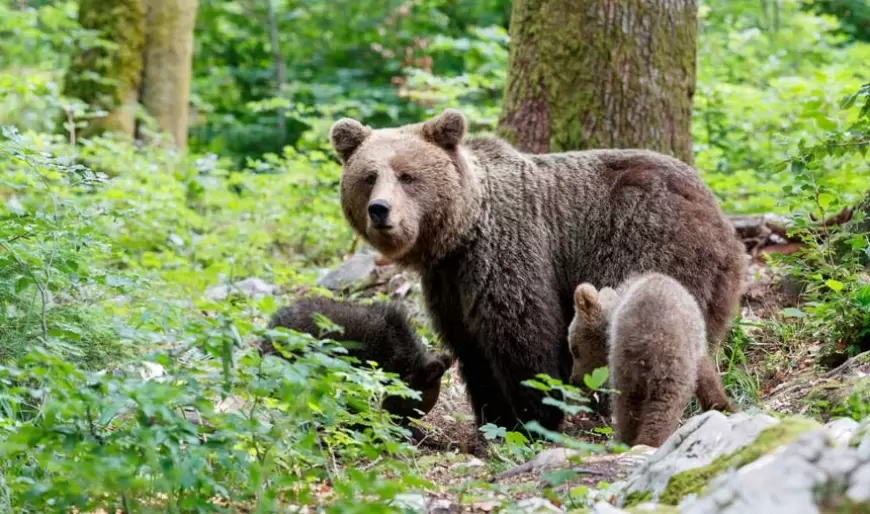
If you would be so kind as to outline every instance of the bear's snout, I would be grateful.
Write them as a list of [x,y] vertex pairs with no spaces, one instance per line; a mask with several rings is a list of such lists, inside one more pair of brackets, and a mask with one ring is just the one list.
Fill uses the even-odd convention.
[[380,199],[377,199],[370,202],[367,209],[370,220],[373,227],[379,229],[390,228],[388,221],[390,210],[390,206],[388,202]]

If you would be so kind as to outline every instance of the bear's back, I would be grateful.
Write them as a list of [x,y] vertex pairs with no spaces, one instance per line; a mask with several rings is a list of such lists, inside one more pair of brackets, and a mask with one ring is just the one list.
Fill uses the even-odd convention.
[[[532,277],[524,281],[527,287],[545,287],[532,283],[537,280],[557,289],[563,319],[571,320],[573,287],[585,281],[600,287],[616,287],[632,273],[655,271],[665,273],[685,285],[698,301],[704,314],[712,313],[711,339],[719,339],[728,320],[713,303],[731,302],[744,272],[743,247],[716,201],[693,168],[672,157],[648,150],[593,150],[537,155],[521,154],[499,140],[474,141],[468,145],[482,169],[487,203],[479,230],[479,241],[465,261],[476,267],[470,275],[503,271]],[[466,281],[476,287],[473,275]],[[474,263],[486,259],[485,267]]]
[[[269,328],[282,327],[310,334],[313,336],[357,343],[359,345],[348,348],[348,354],[360,360],[364,365],[367,360],[376,360],[386,371],[403,370],[418,358],[425,350],[407,320],[407,313],[401,305],[394,302],[389,303],[361,304],[322,297],[301,298],[276,312],[268,324]],[[321,331],[314,318],[315,313],[320,313],[333,323],[343,328],[343,333],[333,330]]]

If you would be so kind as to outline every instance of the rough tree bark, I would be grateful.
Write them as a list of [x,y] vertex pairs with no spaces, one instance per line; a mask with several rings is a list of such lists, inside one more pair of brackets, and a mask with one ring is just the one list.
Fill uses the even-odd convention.
[[79,99],[91,106],[106,111],[106,115],[92,120],[81,135],[86,136],[108,131],[130,138],[134,135],[136,105],[142,70],[142,53],[144,46],[145,11],[141,0],[80,0],[78,21],[86,29],[94,30],[100,39],[115,43],[112,47],[99,46],[84,49],[75,56],[65,78],[64,91],[65,95]]
[[140,101],[150,115],[154,117],[160,130],[170,135],[176,148],[185,148],[187,143],[189,91],[190,87],[193,49],[193,33],[198,5],[196,0],[146,0],[147,12],[143,78]]
[[690,130],[692,100],[695,86],[698,0],[514,0],[511,15],[509,69],[498,133],[524,151],[539,153],[591,148],[648,148],[673,155],[692,164],[692,144]]

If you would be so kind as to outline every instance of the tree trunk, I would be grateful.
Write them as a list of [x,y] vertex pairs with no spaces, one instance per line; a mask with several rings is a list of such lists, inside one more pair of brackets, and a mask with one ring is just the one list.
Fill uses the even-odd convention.
[[140,101],[150,115],[154,117],[160,130],[170,135],[176,148],[186,148],[187,140],[189,91],[190,87],[193,49],[193,36],[197,7],[197,0],[146,0],[147,9],[146,24],[146,41],[144,57],[144,70]]
[[[274,76],[276,84],[276,93],[279,98],[284,99],[285,86],[286,82],[286,70],[284,61],[280,46],[278,22],[274,7],[274,0],[267,0],[268,16],[268,25],[270,40],[270,45],[272,49]],[[280,107],[276,110],[277,124],[276,128],[278,133],[277,141],[279,149],[282,149],[286,143],[286,108]]]
[[665,152],[692,164],[692,147],[690,127],[695,78],[698,0],[514,0],[511,17],[509,69],[498,133],[524,151],[538,153],[594,148],[644,148]]
[[84,28],[96,31],[99,38],[112,43],[111,47],[100,46],[84,49],[75,56],[65,78],[64,94],[81,100],[93,108],[104,110],[107,114],[92,119],[81,135],[86,136],[108,131],[130,138],[134,135],[136,102],[143,64],[142,53],[145,39],[144,34],[145,12],[141,0],[80,0],[78,21]]

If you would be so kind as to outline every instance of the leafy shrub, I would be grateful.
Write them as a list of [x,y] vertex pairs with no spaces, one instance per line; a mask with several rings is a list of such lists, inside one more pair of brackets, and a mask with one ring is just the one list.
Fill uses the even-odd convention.
[[846,97],[843,106],[848,109],[857,103],[858,120],[844,130],[830,133],[826,138],[814,144],[799,141],[797,151],[779,166],[793,177],[793,183],[788,183],[782,188],[788,197],[794,220],[793,230],[801,234],[806,247],[792,255],[780,256],[774,261],[785,266],[793,277],[806,285],[804,311],[793,311],[791,315],[802,317],[806,311],[806,321],[817,336],[829,345],[828,351],[835,350],[851,354],[870,349],[870,279],[867,274],[867,265],[870,260],[870,233],[865,222],[868,212],[858,208],[852,221],[841,227],[819,227],[818,220],[827,219],[844,207],[857,203],[841,191],[826,184],[823,178],[845,162],[861,160],[870,148],[870,84],[866,84],[853,94]]

